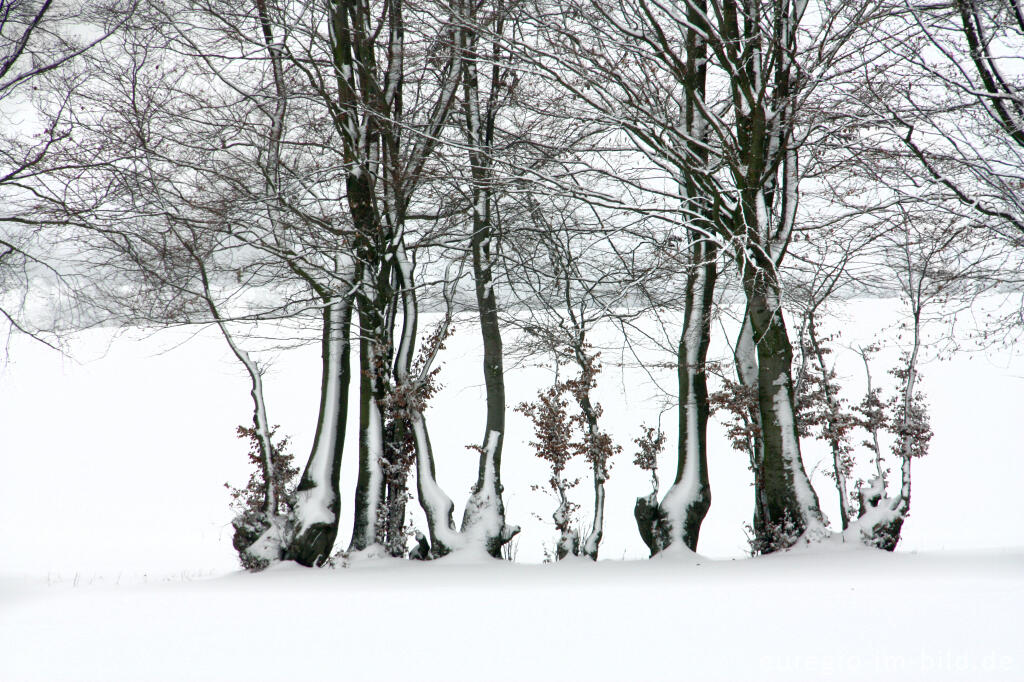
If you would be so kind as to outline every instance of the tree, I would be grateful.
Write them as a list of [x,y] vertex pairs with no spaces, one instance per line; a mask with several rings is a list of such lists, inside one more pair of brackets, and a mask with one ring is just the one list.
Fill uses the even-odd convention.
[[[354,274],[346,220],[333,206],[331,187],[322,180],[334,170],[317,156],[323,127],[310,107],[290,103],[289,79],[274,30],[273,3],[252,5],[141,3],[114,40],[89,54],[91,68],[53,79],[46,93],[56,103],[66,98],[75,105],[68,114],[73,133],[54,156],[61,215],[73,217],[84,229],[78,244],[80,268],[98,274],[94,288],[99,300],[113,302],[111,311],[123,324],[216,324],[251,379],[255,430],[262,435],[264,467],[271,460],[261,370],[239,337],[238,321],[305,319],[310,312],[322,320],[324,356],[320,412],[314,447],[287,522],[268,522],[268,531],[278,535],[269,559],[287,550],[291,557],[310,564],[327,560],[336,534],[340,499],[337,481],[347,408],[349,302]],[[286,128],[288,109],[293,117],[316,125]],[[268,489],[267,509],[277,507]],[[285,525],[296,533],[279,533]],[[248,296],[256,289],[266,296]]]
[[489,517],[494,521],[486,531],[485,547],[496,556],[517,528],[505,527],[500,476],[505,427],[504,357],[496,289],[497,248],[500,226],[495,224],[498,174],[495,157],[499,133],[497,120],[514,92],[515,73],[511,63],[512,54],[504,50],[502,43],[510,26],[514,26],[521,8],[518,4],[499,1],[489,4],[471,2],[465,4],[459,33],[462,71],[463,121],[470,172],[470,210],[472,214],[470,245],[475,298],[483,346],[483,365],[487,410],[484,439],[480,448],[479,476],[463,517],[463,532]]
[[[507,318],[508,325],[524,330],[526,354],[553,359],[558,366],[574,367],[578,374],[575,378],[558,382],[525,412],[532,418],[541,444],[555,437],[542,435],[543,429],[566,431],[562,446],[534,444],[537,455],[552,462],[554,481],[562,481],[560,472],[575,453],[583,456],[591,468],[594,494],[592,524],[584,540],[568,541],[570,507],[557,513],[556,524],[563,536],[558,547],[596,560],[604,530],[605,484],[610,476],[611,458],[621,451],[601,425],[602,409],[593,394],[601,368],[598,348],[592,340],[602,324],[621,323],[637,315],[625,305],[636,288],[635,274],[619,265],[627,240],[614,223],[599,218],[585,219],[590,207],[567,198],[552,199],[545,208],[530,196],[525,201],[528,208],[519,232],[508,239],[505,254],[510,271],[516,271],[511,288],[516,304]],[[560,402],[567,397],[573,399],[579,412],[569,417]],[[552,486],[563,506],[568,505],[565,486]],[[575,428],[580,431],[578,440],[572,440]]]
[[[916,213],[903,206],[903,221],[885,237],[887,265],[897,283],[906,314],[904,328],[910,340],[901,353],[899,363],[891,372],[898,384],[897,392],[884,404],[872,388],[868,358],[870,351],[861,350],[869,380],[867,392],[858,410],[861,416],[860,424],[872,437],[866,444],[876,460],[876,475],[857,490],[858,518],[850,524],[843,535],[892,552],[900,540],[902,527],[910,511],[912,461],[927,454],[932,435],[924,395],[919,391],[921,354],[924,348],[924,324],[933,313],[946,318],[956,315],[957,300],[968,302],[976,285],[971,276],[974,271],[983,266],[988,256],[975,225],[952,213],[944,216],[931,206]],[[895,494],[890,493],[888,480],[881,464],[882,454],[877,432],[887,429],[893,436],[892,453],[899,463],[899,482]]]

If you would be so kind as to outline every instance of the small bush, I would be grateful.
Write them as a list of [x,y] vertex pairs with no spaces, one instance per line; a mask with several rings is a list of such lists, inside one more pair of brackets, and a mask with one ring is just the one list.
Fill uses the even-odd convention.
[[270,562],[258,552],[254,554],[249,551],[253,545],[272,525],[278,527],[282,543],[294,502],[296,482],[299,471],[293,464],[293,455],[288,452],[289,440],[287,436],[275,441],[278,425],[270,428],[272,479],[269,483],[275,492],[277,504],[269,517],[264,508],[268,483],[265,479],[258,433],[254,427],[237,426],[238,438],[249,441],[248,460],[254,468],[245,487],[236,488],[225,482],[231,498],[230,507],[234,513],[232,545],[238,553],[241,565],[248,570],[261,570]]

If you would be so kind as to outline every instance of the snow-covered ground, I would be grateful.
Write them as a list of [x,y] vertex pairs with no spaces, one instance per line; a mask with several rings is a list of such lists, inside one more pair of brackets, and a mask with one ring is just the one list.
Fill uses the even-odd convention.
[[[962,355],[923,366],[935,434],[929,457],[915,463],[913,510],[896,555],[834,549],[747,560],[743,525],[749,520],[751,491],[744,456],[729,449],[719,426],[713,426],[709,451],[713,502],[693,561],[609,561],[563,565],[357,563],[348,569],[312,571],[284,565],[260,575],[237,575],[224,483],[242,484],[248,474],[244,450],[233,429],[252,418],[245,379],[215,331],[122,335],[100,329],[82,333],[72,343],[75,361],[15,338],[0,385],[0,680],[276,679],[326,675],[352,679],[717,679],[1024,680],[1024,651],[1016,621],[1024,605],[1024,516],[1018,499],[1024,472],[1020,434],[1024,360],[1009,353]],[[611,471],[603,559],[639,559],[646,555],[632,519],[633,500],[649,491],[647,476],[632,466],[632,443],[642,421],[654,425],[662,408],[650,379],[639,367],[616,368],[618,357],[606,351],[599,390],[609,429],[625,449]],[[464,324],[443,354],[442,390],[428,414],[441,484],[457,504],[464,502],[475,473],[476,454],[465,448],[483,436],[483,401],[474,328]],[[527,451],[527,422],[510,411],[503,470],[509,521],[524,526],[517,545],[519,562],[539,562],[554,541],[551,500],[529,486],[545,479],[544,466]],[[270,420],[291,436],[297,461],[308,453],[316,417],[319,359],[316,345],[277,354],[267,378]],[[863,301],[848,304],[833,324],[849,346],[870,342],[896,318],[895,302]],[[530,399],[552,372],[526,363],[509,371],[509,405]],[[827,512],[835,508],[823,451],[809,444],[804,455]],[[343,523],[338,547],[348,544],[355,459],[352,446],[343,466]],[[850,378],[848,398],[856,402],[863,383],[859,358],[837,346],[840,374]],[[882,377],[899,349],[889,348],[877,359],[876,380]],[[663,458],[662,481],[674,474],[671,451]],[[674,412],[661,418],[673,444]],[[588,484],[579,488],[585,523]]]
[[356,564],[347,569],[311,571],[287,564],[258,575],[235,574],[210,580],[127,586],[54,586],[1,583],[5,604],[0,616],[0,678],[6,681],[293,680],[311,679],[460,681],[521,680],[898,680],[906,682],[1021,680],[1024,676],[1019,617],[1024,605],[1024,552],[888,554],[867,550],[794,554],[746,561],[670,560],[587,563],[583,560],[554,565],[462,564],[448,559],[422,566],[399,562]]

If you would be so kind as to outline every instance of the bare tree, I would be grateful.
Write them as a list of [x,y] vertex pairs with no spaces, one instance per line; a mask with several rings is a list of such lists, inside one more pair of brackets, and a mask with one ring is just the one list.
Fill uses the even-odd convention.
[[[60,181],[47,189],[60,197],[58,214],[73,217],[84,229],[76,257],[80,268],[100,274],[94,289],[122,322],[150,324],[216,324],[249,376],[265,482],[272,457],[261,369],[240,336],[235,320],[304,319],[311,313],[322,319],[324,356],[320,414],[313,448],[293,509],[287,520],[270,486],[266,492],[260,557],[273,560],[285,553],[308,564],[325,561],[336,536],[340,499],[338,476],[347,413],[348,315],[355,274],[346,219],[336,211],[337,195],[322,178],[334,170],[316,155],[323,140],[317,126],[287,128],[288,76],[275,31],[274,3],[246,5],[142,3],[113,39],[89,54],[91,68],[53,78],[47,87],[51,108],[66,97],[74,138],[61,145],[52,172]],[[309,123],[317,112],[299,103],[290,110],[295,119]]]

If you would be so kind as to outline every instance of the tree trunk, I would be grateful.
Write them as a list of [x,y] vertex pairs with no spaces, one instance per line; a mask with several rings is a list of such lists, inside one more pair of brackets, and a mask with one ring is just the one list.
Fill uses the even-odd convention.
[[789,546],[801,535],[806,533],[815,538],[826,533],[817,497],[804,470],[797,431],[794,395],[791,373],[793,355],[780,304],[779,291],[774,272],[746,260],[741,264],[748,312],[757,349],[758,373],[758,398],[763,448],[763,472],[761,484],[765,500],[763,526],[771,542],[762,551],[771,551]]
[[323,313],[324,325],[322,348],[322,374],[320,407],[312,451],[297,488],[295,511],[295,533],[285,556],[306,566],[321,565],[328,559],[338,533],[340,505],[339,476],[347,422],[350,375],[350,335],[352,304],[347,294],[327,298]]
[[[467,147],[472,172],[473,228],[471,243],[475,291],[483,348],[483,371],[486,394],[487,413],[484,438],[480,450],[477,481],[467,502],[460,531],[472,537],[494,557],[499,558],[502,546],[518,532],[519,528],[506,526],[500,474],[505,425],[506,405],[503,364],[503,349],[496,296],[493,286],[492,257],[492,225],[491,221],[493,164],[489,156],[491,138],[493,134],[493,107],[481,113],[480,101],[476,31],[470,29],[460,32],[463,54],[462,64]],[[499,86],[496,59],[492,76],[492,101]],[[472,22],[476,17],[475,6],[470,9]],[[500,34],[502,24],[499,17],[498,30]]]
[[382,510],[385,492],[383,466],[385,434],[382,407],[386,394],[382,374],[388,366],[388,355],[381,347],[381,325],[384,317],[373,310],[365,310],[362,306],[359,312],[360,326],[360,396],[359,411],[360,417],[359,466],[354,501],[355,509],[353,531],[348,551],[361,551],[382,540],[384,520]]
[[472,536],[493,556],[500,557],[501,546],[510,540],[519,529],[506,526],[500,476],[501,458],[505,427],[505,395],[502,342],[493,283],[491,261],[490,190],[479,185],[474,188],[473,234],[471,239],[476,297],[483,348],[483,367],[487,411],[484,440],[480,450],[477,481],[467,502],[461,526],[462,532]]
[[700,527],[710,507],[711,494],[707,468],[707,425],[709,410],[706,368],[706,358],[710,340],[711,318],[717,271],[717,247],[713,242],[696,233],[691,233],[690,246],[692,261],[688,270],[683,327],[677,351],[677,365],[679,396],[679,434],[676,478],[656,510],[643,510],[642,497],[635,511],[639,521],[641,516],[653,517],[654,525],[645,535],[651,539],[648,545],[653,556],[678,541],[691,550],[696,550]]
[[406,546],[405,523],[408,494],[408,474],[406,454],[406,443],[409,436],[409,431],[406,418],[401,415],[392,414],[390,423],[385,430],[385,496],[384,506],[386,510],[385,533],[385,546],[391,555],[397,557],[404,557]]
[[561,471],[556,471],[555,475],[558,480],[556,486],[559,499],[559,504],[552,516],[555,526],[559,531],[559,537],[555,550],[555,558],[560,561],[569,556],[579,556],[579,537],[577,531],[571,527],[571,520],[569,515],[570,505],[567,494],[565,481],[561,478]]
[[[594,484],[594,510],[591,530],[580,548],[581,553],[594,561],[598,559],[599,548],[603,535],[605,500],[605,483],[608,478],[608,464],[606,459],[612,455],[611,451],[601,452],[591,452]],[[594,408],[589,395],[592,384],[588,379],[592,376],[593,358],[585,357],[582,347],[576,347],[576,354],[583,368],[581,393],[577,397],[586,425],[590,447],[596,450],[602,446],[598,445],[601,435],[598,423],[598,409]]]
[[712,239],[714,213],[706,192],[709,154],[707,142],[708,126],[704,111],[707,73],[707,25],[706,2],[697,0],[686,5],[686,68],[683,80],[686,96],[686,155],[688,159],[680,189],[684,199],[683,211],[691,225],[688,231],[690,259],[687,275],[683,326],[677,351],[677,364],[679,395],[679,434],[676,478],[659,505],[652,496],[639,498],[634,511],[643,536],[653,556],[678,541],[692,550],[696,549],[701,524],[710,506],[711,496],[707,470],[706,433],[709,410],[705,363],[710,337],[711,312],[717,273],[718,248]]
[[605,481],[606,473],[602,467],[595,463],[593,468],[594,484],[594,512],[591,531],[583,543],[581,551],[583,555],[597,562],[600,544],[603,538],[603,526],[605,503]]
[[462,536],[455,528],[453,518],[454,504],[437,483],[434,457],[422,405],[418,395],[422,382],[428,379],[436,348],[432,349],[430,355],[419,370],[420,376],[411,376],[412,360],[417,335],[419,310],[412,266],[407,257],[403,244],[399,243],[394,258],[403,313],[402,332],[394,367],[397,390],[405,394],[405,421],[412,434],[416,455],[417,487],[419,501],[426,516],[431,540],[431,555],[436,557],[445,555],[462,546]]
[[[757,404],[752,404],[747,418],[753,427],[754,434],[747,443],[751,471],[754,479],[754,499],[753,528],[755,541],[760,547],[767,539],[764,521],[767,514],[767,499],[763,482],[764,471],[763,458],[764,451],[761,436],[761,423],[760,410]],[[734,349],[734,359],[739,383],[756,395],[758,394],[758,376],[757,349],[749,316],[745,313],[743,322]]]
[[410,410],[410,423],[416,444],[417,487],[418,497],[427,519],[431,542],[431,555],[435,557],[443,556],[461,547],[461,535],[456,531],[453,519],[454,504],[437,483],[433,454],[425,421],[421,412],[417,410]]
[[369,168],[359,165],[353,168],[346,179],[347,199],[355,230],[356,253],[362,267],[362,276],[355,288],[360,330],[359,351],[359,407],[360,423],[359,446],[359,468],[354,499],[354,522],[349,551],[361,551],[382,540],[385,520],[382,513],[385,480],[383,469],[385,435],[383,407],[388,394],[393,316],[389,314],[393,294],[390,243],[391,233],[377,209],[374,180]]
[[248,514],[234,520],[233,525],[235,529],[232,544],[239,553],[244,566],[252,568],[265,566],[267,562],[282,559],[288,543],[288,520],[278,516],[279,504],[274,477],[273,452],[260,368],[247,352],[237,345],[214,300],[205,263],[188,241],[180,241],[196,263],[203,289],[203,296],[209,310],[231,351],[244,367],[250,379],[251,384],[250,395],[253,401],[253,429],[259,449],[262,474],[265,487],[261,518],[252,519]]

